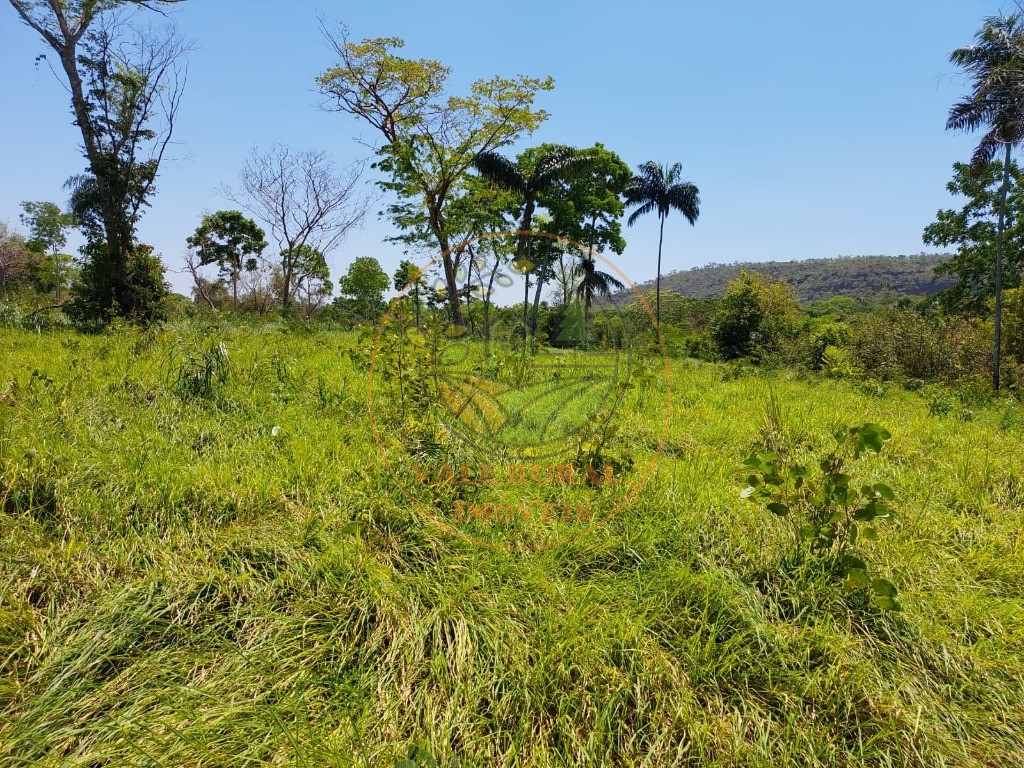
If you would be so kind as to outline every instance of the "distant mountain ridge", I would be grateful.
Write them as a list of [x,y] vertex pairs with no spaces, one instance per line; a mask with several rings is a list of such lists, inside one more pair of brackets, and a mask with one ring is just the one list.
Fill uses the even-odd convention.
[[[722,297],[729,282],[743,271],[763,274],[792,284],[800,303],[808,303],[838,296],[858,298],[879,298],[889,295],[932,295],[955,285],[956,279],[944,275],[935,280],[934,268],[948,259],[948,255],[917,254],[894,256],[846,256],[796,261],[774,261],[753,263],[711,264],[684,271],[676,271],[662,275],[662,293],[677,293],[688,297],[704,299]],[[653,291],[656,283],[652,280],[635,286],[641,292]]]

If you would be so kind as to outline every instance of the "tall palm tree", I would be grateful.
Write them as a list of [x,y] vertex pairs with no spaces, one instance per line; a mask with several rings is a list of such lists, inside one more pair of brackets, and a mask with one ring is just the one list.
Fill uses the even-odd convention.
[[581,257],[575,269],[575,276],[579,281],[576,286],[575,293],[582,306],[583,322],[583,338],[585,347],[588,339],[588,320],[589,310],[595,298],[602,297],[606,298],[612,295],[613,290],[622,290],[626,285],[612,275],[598,270],[593,252]]
[[[515,162],[494,151],[481,152],[474,158],[474,165],[478,172],[497,186],[519,195],[523,203],[516,254],[516,261],[528,266],[532,261],[530,232],[537,204],[537,198],[563,180],[590,167],[594,160],[588,155],[566,146],[553,146],[538,159],[531,170],[525,171]],[[545,270],[540,270],[537,279],[537,305],[545,277]],[[529,274],[532,269],[526,269],[527,295],[529,288]],[[524,301],[524,333],[525,325],[527,297]],[[533,319],[534,333],[536,322],[536,310]]]
[[639,165],[639,172],[629,183],[624,192],[627,204],[639,206],[628,218],[627,223],[630,227],[642,216],[652,212],[657,212],[660,224],[656,284],[656,321],[660,326],[660,285],[663,237],[665,221],[672,209],[679,211],[694,226],[699,216],[700,201],[698,188],[692,183],[681,178],[682,168],[680,163],[663,166],[651,161]]
[[989,17],[976,35],[975,45],[956,49],[950,56],[951,62],[961,67],[971,77],[971,93],[952,106],[947,123],[947,130],[972,131],[986,129],[972,157],[972,167],[980,168],[993,161],[1001,148],[1003,153],[1003,171],[997,218],[997,241],[994,283],[995,302],[994,323],[993,386],[997,391],[1000,386],[1002,293],[1002,275],[1006,206],[1010,182],[1012,148],[1024,141],[1024,27],[1020,13],[1004,17]]

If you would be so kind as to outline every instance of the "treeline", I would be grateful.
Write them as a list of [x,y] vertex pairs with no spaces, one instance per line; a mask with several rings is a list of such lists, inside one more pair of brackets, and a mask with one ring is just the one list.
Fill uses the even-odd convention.
[[[710,264],[684,271],[672,271],[662,276],[662,290],[692,298],[703,299],[720,298],[725,294],[728,284],[744,272],[761,274],[773,280],[783,280],[793,287],[798,300],[803,304],[826,300],[836,296],[871,299],[907,295],[922,296],[933,295],[952,288],[957,282],[955,277],[936,274],[935,269],[950,259],[947,255],[918,254],[894,256],[848,256],[797,261],[772,261],[752,263]],[[652,288],[654,283],[648,282],[637,286],[643,292]],[[619,297],[628,301],[632,294],[624,294]]]
[[[940,383],[947,385],[968,380],[987,390],[993,366],[994,323],[973,313],[948,311],[940,298],[910,296],[867,299],[843,296],[802,305],[791,285],[760,274],[743,272],[727,285],[722,298],[698,299],[672,294],[662,295],[662,321],[660,337],[656,342],[650,310],[655,296],[652,292],[632,302],[596,312],[591,325],[590,344],[607,349],[627,345],[637,339],[647,339],[644,345],[655,354],[663,350],[670,356],[728,363],[733,370],[748,366],[784,368],[813,374],[871,382],[893,382],[913,388]],[[1004,385],[1016,392],[1024,381],[1024,288],[1004,291],[1002,352]]]

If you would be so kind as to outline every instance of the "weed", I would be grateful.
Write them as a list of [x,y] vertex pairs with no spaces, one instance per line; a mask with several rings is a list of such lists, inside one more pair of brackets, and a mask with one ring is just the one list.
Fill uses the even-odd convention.
[[222,342],[210,346],[201,352],[189,354],[183,359],[174,376],[172,387],[174,392],[183,399],[211,399],[215,394],[218,387],[227,381],[229,374],[228,350]]
[[848,470],[865,452],[879,453],[891,436],[883,427],[869,423],[836,432],[833,437],[836,444],[828,453],[805,462],[787,461],[775,453],[750,456],[743,465],[753,473],[747,477],[748,485],[741,494],[743,498],[765,504],[767,511],[789,520],[800,558],[805,553],[835,564],[845,581],[846,588],[852,591],[867,587],[872,590],[875,604],[889,610],[900,610],[895,587],[887,579],[870,579],[863,553],[856,548],[860,540],[878,540],[877,521],[891,516],[890,502],[896,497],[890,487],[883,483],[865,484],[858,489]]

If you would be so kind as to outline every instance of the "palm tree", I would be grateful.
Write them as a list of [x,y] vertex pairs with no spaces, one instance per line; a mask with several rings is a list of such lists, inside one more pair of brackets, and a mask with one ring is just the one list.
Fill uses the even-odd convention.
[[[593,162],[591,156],[566,146],[552,146],[540,155],[532,169],[526,172],[516,163],[496,152],[488,151],[477,154],[473,164],[480,174],[497,186],[519,195],[523,203],[515,261],[527,266],[533,261],[530,257],[530,233],[539,196],[567,177],[589,168]],[[539,296],[545,280],[545,270],[540,270],[536,284],[537,298],[534,303],[539,305]],[[529,298],[524,298],[524,332],[526,332],[526,306]],[[527,293],[531,268],[526,269]],[[533,332],[536,331],[536,309],[533,316]]]
[[691,182],[681,179],[682,167],[680,163],[663,166],[651,161],[639,165],[639,172],[629,183],[624,192],[627,204],[639,206],[628,218],[627,223],[631,227],[642,215],[657,211],[660,222],[656,285],[656,322],[660,326],[660,282],[664,223],[672,208],[681,212],[691,225],[695,225],[699,215],[700,200],[698,188]]
[[993,161],[999,151],[1003,149],[1003,170],[997,217],[997,241],[994,283],[995,302],[994,321],[993,385],[997,391],[1000,386],[1002,292],[1002,270],[1007,196],[1010,184],[1012,148],[1024,141],[1024,27],[1020,14],[1013,14],[1007,17],[989,17],[976,35],[976,45],[956,49],[950,56],[951,62],[963,68],[972,80],[972,92],[951,107],[947,123],[947,130],[973,131],[987,128],[972,157],[972,166],[977,169]]
[[579,280],[575,290],[576,297],[581,302],[583,313],[583,340],[586,347],[589,309],[595,298],[600,297],[608,298],[612,295],[613,290],[621,290],[626,287],[622,282],[612,275],[598,270],[595,257],[591,253],[580,258],[575,270],[576,276]]

